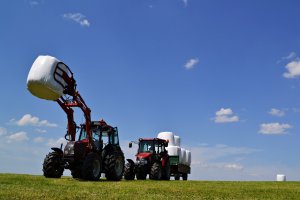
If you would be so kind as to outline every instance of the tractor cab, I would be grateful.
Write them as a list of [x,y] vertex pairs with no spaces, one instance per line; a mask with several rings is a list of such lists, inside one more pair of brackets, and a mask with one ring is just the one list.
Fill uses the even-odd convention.
[[[119,146],[119,142],[118,131],[117,127],[112,127],[106,124],[104,124],[98,121],[93,121],[91,126],[92,138],[92,143],[93,149],[97,150],[101,150],[107,146],[108,145],[110,145]],[[88,139],[86,130],[86,126],[85,124],[81,124],[80,132],[79,136],[78,141],[83,143],[87,142]]]
[[165,147],[169,146],[168,145],[168,141],[161,139],[157,138],[149,139],[144,139],[140,138],[139,141],[138,155],[140,153],[150,153],[159,154],[166,151]]

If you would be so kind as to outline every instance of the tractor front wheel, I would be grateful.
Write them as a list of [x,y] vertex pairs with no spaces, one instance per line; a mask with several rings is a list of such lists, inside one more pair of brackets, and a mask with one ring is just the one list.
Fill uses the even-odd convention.
[[101,164],[100,159],[98,154],[93,152],[90,152],[86,157],[83,164],[82,171],[82,177],[83,179],[95,181],[99,179],[101,175]]
[[152,165],[150,173],[150,179],[157,180],[161,180],[162,176],[162,168],[161,163],[156,162]]
[[189,174],[185,173],[183,174],[182,175],[182,179],[186,181],[188,179],[188,175]]
[[105,175],[107,179],[108,180],[117,181],[121,180],[123,174],[124,166],[124,157],[122,152],[122,154],[117,152],[112,152],[107,155],[105,159]]
[[126,164],[124,170],[124,178],[127,180],[134,180],[135,176],[134,169],[134,164],[129,162],[127,163]]
[[55,152],[52,152],[47,155],[46,156],[44,160],[43,167],[43,173],[46,178],[59,178],[62,176],[64,169],[62,161],[62,156],[59,154]]
[[148,167],[143,165],[138,165],[136,168],[136,174],[137,180],[145,180],[147,175],[146,171],[146,167]]

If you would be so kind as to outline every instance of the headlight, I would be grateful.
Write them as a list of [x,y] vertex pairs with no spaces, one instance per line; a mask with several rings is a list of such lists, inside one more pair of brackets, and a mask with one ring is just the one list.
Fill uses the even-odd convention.
[[64,149],[64,154],[66,155],[70,155],[74,154],[74,142],[68,142]]
[[136,163],[145,165],[149,162],[145,159],[141,159],[136,161],[138,162]]

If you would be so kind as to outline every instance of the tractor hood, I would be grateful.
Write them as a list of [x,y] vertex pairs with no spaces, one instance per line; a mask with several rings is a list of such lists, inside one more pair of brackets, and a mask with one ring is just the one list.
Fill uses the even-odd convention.
[[135,156],[137,156],[137,159],[145,159],[149,158],[152,154],[153,153],[139,153]]

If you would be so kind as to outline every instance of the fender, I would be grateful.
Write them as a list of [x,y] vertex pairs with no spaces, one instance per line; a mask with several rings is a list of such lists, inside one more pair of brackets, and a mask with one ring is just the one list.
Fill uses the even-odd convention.
[[62,149],[55,147],[50,148],[55,152],[60,154],[64,154],[63,153]]
[[131,159],[126,159],[130,164],[135,165],[134,161]]

